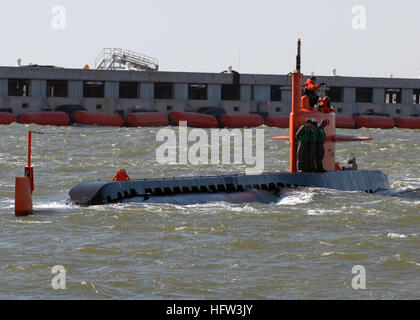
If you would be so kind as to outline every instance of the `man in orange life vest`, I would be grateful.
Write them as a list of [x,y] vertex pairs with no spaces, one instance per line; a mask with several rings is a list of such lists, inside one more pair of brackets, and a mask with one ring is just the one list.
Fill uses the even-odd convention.
[[318,102],[319,98],[319,97],[316,93],[316,92],[320,87],[321,85],[325,85],[325,83],[315,84],[316,82],[316,78],[317,77],[313,76],[311,78],[307,79],[307,80],[304,85],[305,85],[305,90],[304,94],[309,97],[309,103],[311,108],[314,108]]
[[318,110],[324,113],[330,113],[333,111],[335,111],[333,107],[332,105],[331,107],[330,98],[327,96],[321,99],[318,105]]

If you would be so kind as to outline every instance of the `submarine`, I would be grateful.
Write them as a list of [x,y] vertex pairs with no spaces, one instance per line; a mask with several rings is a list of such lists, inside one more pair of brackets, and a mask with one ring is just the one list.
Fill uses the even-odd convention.
[[[229,175],[141,179],[131,180],[124,169],[118,169],[116,175],[112,181],[96,181],[79,183],[68,192],[68,202],[81,206],[88,206],[130,202],[187,204],[204,203],[212,201],[223,201],[237,203],[257,201],[267,203],[276,201],[284,188],[305,187],[314,187],[350,191],[363,191],[372,193],[390,188],[387,175],[378,170],[358,170],[355,158],[349,161],[349,167],[341,167],[335,158],[335,142],[350,141],[362,141],[371,139],[367,137],[336,136],[335,111],[328,113],[309,107],[307,96],[302,96],[301,50],[301,40],[298,39],[297,47],[296,68],[291,74],[292,80],[292,103],[289,121],[289,136],[271,137],[275,140],[284,140],[289,142],[290,164],[289,172],[268,172],[252,175],[239,174],[235,175]],[[323,161],[323,166],[326,172],[297,172],[297,148],[296,133],[298,129],[308,119],[316,120],[319,124],[324,121],[327,123],[324,129],[327,136],[324,146],[325,154]]]

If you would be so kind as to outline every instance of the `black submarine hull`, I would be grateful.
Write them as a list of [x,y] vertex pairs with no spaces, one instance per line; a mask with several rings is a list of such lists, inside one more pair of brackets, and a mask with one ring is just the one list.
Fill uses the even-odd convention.
[[[271,194],[278,192],[281,188],[294,187],[315,187],[351,191],[364,191],[372,193],[377,191],[390,189],[388,178],[383,172],[372,170],[344,170],[321,173],[266,173],[258,175],[233,175],[192,177],[157,179],[143,179],[120,182],[116,181],[98,181],[81,183],[75,186],[69,191],[68,198],[71,203],[84,206],[100,205],[119,202],[145,202],[190,204],[206,202],[205,195],[208,194],[207,201],[226,201],[231,202],[258,201],[263,202],[265,193],[269,202],[270,196],[262,191],[267,191]],[[249,193],[249,197],[232,195],[241,192]],[[182,202],[183,194],[187,200]],[[215,196],[218,192],[220,196]],[[193,195],[203,195],[198,197]]]

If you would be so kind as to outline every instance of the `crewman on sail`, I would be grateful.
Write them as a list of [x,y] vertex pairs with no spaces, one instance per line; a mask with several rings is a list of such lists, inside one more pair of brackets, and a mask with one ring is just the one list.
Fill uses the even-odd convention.
[[313,119],[308,129],[308,141],[307,162],[307,171],[310,172],[314,172],[317,170],[316,161],[316,150],[317,134],[316,132],[317,124],[316,120]]
[[308,171],[307,167],[308,151],[308,146],[309,130],[312,125],[312,121],[311,119],[307,119],[304,125],[301,126],[296,133],[297,143],[298,141],[297,152],[297,170],[300,172],[306,172]]
[[314,108],[318,102],[319,98],[319,97],[316,92],[320,87],[320,86],[325,84],[326,83],[315,84],[317,80],[315,76],[310,77],[312,78],[306,79],[308,80],[304,83],[305,87],[304,95],[308,96],[309,100],[310,108]]
[[325,113],[330,113],[333,111],[335,111],[333,107],[332,105],[331,107],[331,102],[330,97],[326,96],[325,97],[320,99],[320,101],[318,105],[318,110]]
[[317,167],[316,171],[319,172],[326,172],[326,171],[323,167],[323,160],[325,153],[324,145],[326,140],[326,134],[324,130],[325,126],[327,125],[327,121],[323,120],[321,124],[315,129],[316,135],[316,151],[315,149],[316,157],[316,167]]

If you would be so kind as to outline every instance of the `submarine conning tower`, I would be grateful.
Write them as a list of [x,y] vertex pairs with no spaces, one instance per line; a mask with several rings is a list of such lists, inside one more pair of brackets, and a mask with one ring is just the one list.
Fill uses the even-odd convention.
[[290,172],[297,172],[297,148],[296,133],[301,125],[305,124],[306,119],[312,119],[320,123],[326,119],[327,124],[324,129],[327,136],[324,146],[325,150],[325,155],[323,161],[323,168],[328,171],[335,171],[335,145],[334,138],[336,134],[336,116],[335,112],[328,113],[324,113],[312,108],[307,107],[301,102],[306,100],[302,96],[302,83],[303,75],[301,72],[301,40],[299,37],[297,45],[296,69],[292,74],[292,107],[289,119],[289,132],[290,154]]

